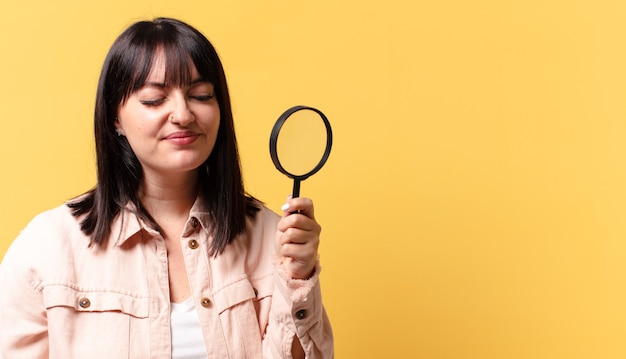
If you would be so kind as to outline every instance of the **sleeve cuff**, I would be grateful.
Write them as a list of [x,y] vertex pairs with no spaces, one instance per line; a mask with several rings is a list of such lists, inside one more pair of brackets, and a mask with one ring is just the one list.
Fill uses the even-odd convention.
[[276,259],[275,265],[279,278],[283,281],[286,287],[286,293],[288,298],[294,303],[306,301],[312,290],[318,285],[319,279],[319,275],[321,271],[319,260],[316,263],[313,275],[308,279],[293,279],[287,274],[282,264]]

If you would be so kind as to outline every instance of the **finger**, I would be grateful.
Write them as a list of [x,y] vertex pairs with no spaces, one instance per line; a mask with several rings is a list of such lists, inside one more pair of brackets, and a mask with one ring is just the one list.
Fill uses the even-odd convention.
[[291,243],[287,243],[280,246],[279,253],[281,257],[286,258],[290,258],[299,262],[304,261],[309,261],[316,257],[317,253],[317,249],[318,245],[312,241],[303,244]]
[[283,212],[283,216],[289,215],[298,212],[296,213],[302,214],[310,218],[314,219],[314,209],[313,202],[311,199],[303,197],[293,198],[288,197],[286,203],[280,208]]
[[314,243],[319,241],[319,233],[312,231],[305,231],[298,229],[290,228],[279,236],[278,243],[280,245],[291,243],[297,244]]
[[305,244],[299,244],[289,243],[279,246],[278,250],[278,254],[281,259],[281,263],[291,278],[297,278],[306,279],[311,276],[317,260],[318,246],[320,242],[309,242]]
[[321,231],[321,226],[313,219],[307,217],[301,214],[293,214],[293,215],[282,217],[277,224],[277,230],[284,233],[290,229],[301,230],[307,232],[311,232],[319,234]]

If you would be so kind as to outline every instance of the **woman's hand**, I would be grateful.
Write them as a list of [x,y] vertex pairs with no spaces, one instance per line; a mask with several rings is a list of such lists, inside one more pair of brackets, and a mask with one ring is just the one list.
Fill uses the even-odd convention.
[[277,226],[276,243],[276,252],[286,272],[293,279],[308,279],[313,275],[318,256],[319,238],[321,231],[321,227],[316,221],[314,215],[314,209],[312,200],[307,198],[293,198],[289,197],[286,203],[281,207],[283,214]]

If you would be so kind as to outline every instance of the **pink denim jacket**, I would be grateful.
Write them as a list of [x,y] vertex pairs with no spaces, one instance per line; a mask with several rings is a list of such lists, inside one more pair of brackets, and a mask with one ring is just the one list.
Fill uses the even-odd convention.
[[[0,359],[25,358],[31,359],[46,358],[75,359],[171,358],[169,285],[165,243],[159,233],[149,228],[127,208],[112,225],[112,235],[104,247],[89,244],[89,238],[82,233],[78,222],[65,205],[39,215],[23,230],[7,252],[0,267]],[[274,241],[278,216],[264,206],[254,219],[247,221],[247,229],[218,257],[208,256],[211,239],[206,230],[210,224],[207,214],[197,202],[191,211],[181,240],[194,303],[199,316],[209,358],[289,358],[294,333],[299,338],[308,358],[333,358],[333,336],[329,321],[322,304],[318,265],[315,275],[308,280],[293,280],[285,277],[275,259]]]

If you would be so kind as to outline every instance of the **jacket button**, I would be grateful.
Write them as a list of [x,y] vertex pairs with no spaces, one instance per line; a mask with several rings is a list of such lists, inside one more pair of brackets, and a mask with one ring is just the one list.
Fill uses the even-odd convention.
[[81,298],[78,303],[80,307],[84,309],[89,308],[91,303],[89,299],[87,298]]
[[205,297],[201,299],[201,305],[206,308],[207,308],[210,306],[210,302],[211,303],[209,298]]
[[301,309],[303,310],[300,310],[295,313],[295,317],[300,320],[305,319],[307,315],[307,311],[305,309]]
[[191,221],[192,226],[193,228],[197,228],[198,224],[198,221],[194,216]]
[[199,246],[199,244],[197,240],[193,239],[190,239],[188,243],[189,248],[193,249],[197,249]]

